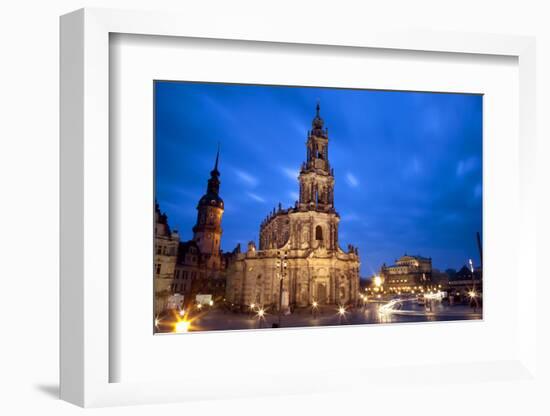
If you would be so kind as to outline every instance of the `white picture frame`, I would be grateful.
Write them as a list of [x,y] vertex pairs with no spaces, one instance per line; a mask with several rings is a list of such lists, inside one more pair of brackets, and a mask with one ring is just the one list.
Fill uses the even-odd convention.
[[422,374],[434,371],[434,364],[412,364],[406,368],[370,368],[366,373],[358,363],[357,372],[350,375],[349,368],[308,374],[290,380],[283,374],[270,374],[267,381],[248,380],[245,370],[231,386],[202,378],[195,380],[193,386],[171,382],[111,382],[110,364],[119,358],[110,348],[110,312],[111,302],[109,277],[112,265],[109,249],[110,228],[112,221],[109,199],[111,161],[109,155],[109,105],[110,89],[109,66],[109,36],[113,33],[154,36],[217,39],[241,41],[397,50],[426,51],[443,54],[502,55],[518,58],[519,72],[519,198],[514,202],[519,204],[518,239],[515,245],[523,284],[518,287],[518,337],[517,354],[506,360],[464,363],[458,364],[452,360],[437,364],[436,372],[453,371],[461,381],[474,383],[484,381],[537,382],[536,339],[537,325],[531,317],[535,315],[537,274],[535,256],[536,247],[535,186],[535,90],[535,41],[531,37],[459,33],[404,32],[355,29],[310,28],[306,31],[299,25],[285,27],[284,31],[273,21],[242,21],[237,32],[233,23],[214,17],[206,26],[203,21],[176,14],[98,9],[83,9],[61,17],[61,332],[61,398],[83,407],[181,401],[204,398],[341,391],[366,382],[372,391],[378,381],[399,378],[405,373],[418,383],[430,383]]

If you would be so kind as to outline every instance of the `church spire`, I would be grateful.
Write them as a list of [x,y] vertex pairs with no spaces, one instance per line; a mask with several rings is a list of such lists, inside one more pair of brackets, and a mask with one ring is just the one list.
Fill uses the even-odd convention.
[[219,253],[220,241],[222,232],[221,225],[221,219],[224,209],[224,203],[219,194],[220,186],[219,157],[220,149],[218,145],[215,162],[213,169],[210,173],[210,177],[208,181],[206,192],[201,198],[197,206],[197,219],[196,224],[193,228],[194,235],[193,239],[198,245],[201,253],[206,254],[214,254]]
[[220,143],[218,142],[217,152],[216,157],[214,169],[214,171],[218,172],[219,155],[220,153]]
[[219,160],[220,148],[220,144],[218,143],[217,151],[216,156],[214,168],[211,172],[211,176],[219,176],[220,174],[218,168]]
[[218,147],[216,155],[215,164],[213,169],[210,173],[210,179],[208,180],[207,193],[213,195],[218,195],[219,191],[220,180],[219,179],[220,173],[218,169],[219,160],[220,147],[218,143]]
[[334,182],[333,171],[330,165],[328,152],[329,142],[327,129],[324,128],[324,121],[320,115],[320,102],[318,101],[316,105],[316,113],[312,123],[312,129],[308,134],[306,145],[306,160],[301,169],[299,178],[300,184],[300,192],[299,205],[300,209],[313,209],[323,211],[329,211],[334,209],[333,206],[334,201],[333,196]]
[[319,137],[325,137],[325,139],[328,135],[326,129],[323,129],[324,124],[324,120],[321,118],[320,113],[320,101],[317,101],[316,110],[316,114],[312,122],[312,126],[311,135],[313,135]]

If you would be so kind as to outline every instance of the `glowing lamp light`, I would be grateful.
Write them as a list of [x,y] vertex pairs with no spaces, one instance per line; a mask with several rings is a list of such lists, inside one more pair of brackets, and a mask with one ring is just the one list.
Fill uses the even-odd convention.
[[175,332],[178,333],[184,333],[189,332],[190,324],[190,322],[189,321],[181,320],[182,321],[178,321],[175,325]]
[[472,290],[473,291],[471,291],[467,294],[472,298],[476,297],[476,292]]
[[200,302],[197,306],[197,307],[199,310],[202,309],[202,305]]
[[313,301],[312,305],[315,309],[316,308],[318,307],[318,303],[315,301]]
[[215,301],[211,300],[210,299],[209,306],[213,306],[214,302]]
[[259,318],[263,318],[265,314],[265,310],[262,308],[260,308],[257,313],[257,314]]
[[184,316],[185,315],[185,311],[186,310],[183,309],[179,310],[179,314],[180,316]]
[[344,316],[346,312],[345,308],[342,306],[340,306],[338,310],[338,314],[342,316]]
[[255,308],[255,304],[253,303],[251,304],[250,305],[250,309],[254,309]]
[[155,327],[159,328],[158,327],[160,323],[160,320],[157,318],[155,318],[154,325],[155,323]]
[[374,283],[376,287],[380,287],[382,283],[382,280],[380,276],[375,276],[374,279]]

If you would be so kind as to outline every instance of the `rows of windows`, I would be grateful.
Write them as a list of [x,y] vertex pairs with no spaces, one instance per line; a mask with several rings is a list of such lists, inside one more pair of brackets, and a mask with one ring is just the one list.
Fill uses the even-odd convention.
[[186,292],[187,290],[187,284],[185,283],[175,283],[171,285],[171,291],[174,293]]
[[[188,291],[191,287],[191,282],[184,282],[182,283],[175,283],[171,284],[171,291],[174,293],[179,293]],[[219,288],[223,288],[224,286],[224,282],[212,282],[214,283],[210,283],[209,287],[210,289]]]
[[181,279],[179,278],[186,280],[188,277],[188,271],[184,270],[176,269],[175,274],[175,278],[177,279]]
[[156,244],[156,254],[159,255],[168,255],[172,256],[175,255],[175,251],[174,247],[170,247],[163,245],[158,244],[157,246]]
[[178,279],[186,280],[190,277],[193,280],[197,278],[197,276],[201,279],[205,279],[205,274],[206,273],[202,272],[197,273],[196,271],[191,271],[190,273],[186,270],[176,269],[175,274],[175,278]]

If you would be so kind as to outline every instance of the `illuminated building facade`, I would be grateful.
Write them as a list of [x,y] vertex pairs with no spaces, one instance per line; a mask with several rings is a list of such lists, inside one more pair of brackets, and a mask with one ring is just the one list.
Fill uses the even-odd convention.
[[253,241],[249,243],[246,252],[235,252],[228,267],[226,297],[231,302],[241,305],[271,305],[275,308],[302,307],[310,305],[315,301],[319,304],[354,304],[357,300],[359,285],[359,257],[357,248],[349,244],[347,253],[339,247],[338,230],[340,218],[334,207],[334,172],[329,161],[329,140],[318,104],[316,115],[312,123],[312,130],[308,133],[306,145],[306,157],[299,174],[299,199],[293,207],[283,209],[280,205],[270,213],[260,225],[258,249]]
[[390,292],[404,292],[428,289],[432,289],[432,259],[416,255],[414,256],[406,254],[394,262],[396,264],[388,266],[383,265],[380,272],[380,277],[382,278],[384,289]]
[[172,293],[171,288],[175,270],[179,243],[179,235],[177,231],[172,231],[168,224],[168,219],[166,214],[161,212],[158,204],[155,204],[155,219],[154,240],[155,244],[154,253],[154,275],[155,313],[161,312],[166,306],[169,297]]

